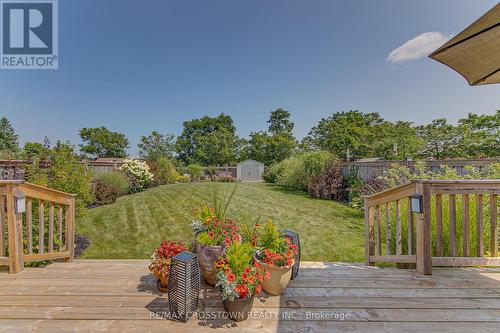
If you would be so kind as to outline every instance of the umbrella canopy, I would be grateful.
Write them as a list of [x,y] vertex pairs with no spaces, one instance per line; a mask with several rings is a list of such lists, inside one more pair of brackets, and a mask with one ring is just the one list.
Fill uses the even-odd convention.
[[459,34],[428,56],[452,68],[464,77],[471,86],[496,83],[500,83],[500,2],[498,4]]

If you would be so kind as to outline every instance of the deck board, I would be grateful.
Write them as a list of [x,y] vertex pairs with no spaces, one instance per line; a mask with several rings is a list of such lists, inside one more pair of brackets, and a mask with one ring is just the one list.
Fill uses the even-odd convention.
[[[79,260],[69,263],[58,262],[42,268],[29,268],[18,274],[11,275],[0,271],[0,332],[73,332],[169,332],[214,331],[275,332],[387,332],[428,331],[451,332],[497,332],[500,325],[500,268],[434,268],[432,277],[419,275],[413,270],[402,270],[391,268],[367,267],[357,264],[302,262],[299,277],[291,283],[283,295],[278,297],[264,295],[254,302],[252,318],[242,323],[235,323],[227,319],[192,318],[187,324],[152,317],[152,312],[159,314],[169,311],[167,295],[158,292],[154,285],[154,279],[147,269],[148,260],[108,260]],[[210,287],[203,285],[199,310],[203,313],[223,313],[222,300],[219,294]]]

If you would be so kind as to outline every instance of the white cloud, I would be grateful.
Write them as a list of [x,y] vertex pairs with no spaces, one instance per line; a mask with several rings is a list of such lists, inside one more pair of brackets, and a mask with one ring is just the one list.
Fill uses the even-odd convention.
[[427,56],[448,41],[453,36],[449,35],[446,35],[440,32],[425,32],[409,40],[397,48],[391,51],[389,55],[387,56],[386,61],[393,63],[395,63],[422,58]]

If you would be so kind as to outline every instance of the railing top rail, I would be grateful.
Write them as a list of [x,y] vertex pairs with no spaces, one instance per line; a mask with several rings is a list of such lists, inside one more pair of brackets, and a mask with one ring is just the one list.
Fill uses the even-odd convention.
[[26,195],[28,197],[50,201],[61,204],[69,205],[76,196],[76,194],[72,194],[50,188],[45,186],[29,183],[22,180],[0,180],[0,193],[5,194],[5,189],[3,188],[7,185],[14,185],[17,189],[17,193]]
[[390,188],[386,190],[369,195],[365,195],[364,198],[367,199],[374,199],[386,196],[397,192],[401,190],[414,187],[415,182],[411,182],[405,184]]
[[22,180],[0,180],[0,186],[2,186],[10,184],[22,184],[26,181]]
[[477,190],[478,192],[487,187],[492,185],[495,189],[500,187],[500,179],[493,179],[489,180],[415,180],[409,183],[394,187],[371,195],[364,196],[365,199],[369,207],[400,199],[413,194],[416,190],[416,184],[429,184],[431,187],[436,184],[436,188],[444,188],[448,185],[457,187],[457,185],[469,186],[477,186]]
[[22,182],[22,187],[29,188],[43,192],[48,193],[49,193],[68,198],[73,198],[77,196],[76,194],[73,194],[57,190],[44,186],[26,182],[24,182],[23,184]]
[[500,185],[500,179],[486,179],[482,180],[416,180],[412,182],[419,183],[440,184],[463,184],[467,185],[472,184],[470,185],[477,184],[489,184]]

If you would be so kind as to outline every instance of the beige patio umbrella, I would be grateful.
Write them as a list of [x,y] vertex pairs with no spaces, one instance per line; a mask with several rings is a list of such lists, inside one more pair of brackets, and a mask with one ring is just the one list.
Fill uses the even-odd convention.
[[498,4],[460,33],[431,54],[429,57],[442,63],[453,69],[463,76],[471,86],[498,83],[500,83],[500,2]]

